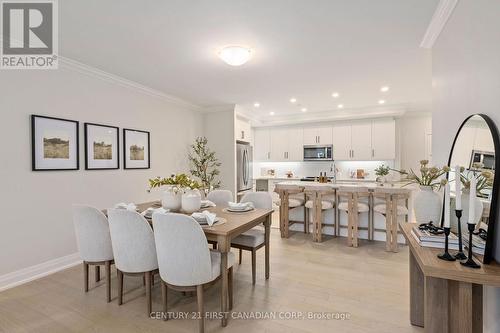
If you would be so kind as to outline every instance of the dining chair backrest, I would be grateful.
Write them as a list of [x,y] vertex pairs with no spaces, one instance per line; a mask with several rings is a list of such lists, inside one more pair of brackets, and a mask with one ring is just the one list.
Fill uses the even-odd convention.
[[153,232],[151,227],[145,218],[136,212],[123,209],[108,209],[108,216],[113,250],[115,258],[115,264],[116,268],[123,272],[132,273],[146,272],[154,270],[158,268],[155,244]]
[[272,209],[272,196],[267,192],[249,192],[245,194],[244,194],[240,201],[240,202],[244,203],[245,202],[251,202],[253,203],[255,208],[266,209]]
[[82,260],[89,262],[98,262],[112,260],[113,258],[113,254],[108,221],[105,215],[100,211],[93,207],[82,205],[73,205],[73,219],[77,241],[79,251]]
[[183,214],[169,213],[162,214],[158,213],[153,215],[153,224],[158,260],[160,276],[166,283],[178,286],[191,286],[204,284],[213,280],[211,257],[206,237],[199,223],[191,217]]
[[228,207],[228,203],[233,201],[233,195],[231,191],[227,190],[212,190],[207,196],[207,200],[209,200],[216,204],[217,206],[222,207]]

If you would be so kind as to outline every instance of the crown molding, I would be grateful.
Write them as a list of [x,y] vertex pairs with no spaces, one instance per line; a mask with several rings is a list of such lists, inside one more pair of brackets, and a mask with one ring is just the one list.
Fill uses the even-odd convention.
[[441,33],[454,10],[459,0],[440,0],[429,25],[424,36],[420,45],[421,48],[432,48],[435,42]]
[[116,84],[123,87],[131,89],[143,94],[164,100],[175,105],[197,111],[203,111],[203,107],[201,106],[164,93],[160,91],[122,77],[99,69],[77,61],[76,60],[58,55],[59,59],[59,67],[65,68],[105,81],[109,83]]

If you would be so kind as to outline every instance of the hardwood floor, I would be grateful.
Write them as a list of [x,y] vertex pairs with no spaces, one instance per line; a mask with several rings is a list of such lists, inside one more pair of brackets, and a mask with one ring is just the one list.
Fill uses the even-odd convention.
[[[408,247],[402,246],[399,253],[389,253],[385,251],[385,243],[361,241],[359,248],[346,247],[346,239],[325,237],[324,243],[315,244],[303,233],[293,233],[289,240],[281,240],[278,230],[273,229],[271,240],[271,277],[269,281],[264,281],[264,251],[257,251],[257,284],[252,288],[250,255],[245,250],[242,265],[234,268],[234,312],[267,311],[277,314],[295,312],[339,312],[351,314],[348,320],[255,320],[230,319],[226,328],[220,327],[220,320],[206,320],[206,332],[399,332],[423,332],[420,328],[410,326],[409,318]],[[196,332],[198,327],[198,321],[182,319],[166,321],[150,319],[144,313],[146,299],[141,277],[126,277],[124,285],[124,305],[117,306],[116,270],[112,267],[112,303],[106,303],[104,280],[96,285],[92,280],[88,294],[83,293],[82,267],[78,266],[0,293],[0,332],[161,332]],[[196,311],[196,295],[184,296],[180,293],[169,290],[169,312]],[[220,311],[220,289],[218,284],[205,292],[205,311]],[[153,290],[153,311],[161,311],[161,292],[159,283],[155,283]]]

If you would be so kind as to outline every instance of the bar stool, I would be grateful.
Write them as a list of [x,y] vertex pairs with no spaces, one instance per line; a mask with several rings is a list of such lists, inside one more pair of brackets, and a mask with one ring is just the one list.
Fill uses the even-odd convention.
[[[324,218],[324,212],[335,208],[336,200],[336,190],[328,186],[307,186],[305,192],[308,199],[304,205],[307,210],[312,210],[312,221],[313,229],[312,234],[314,242],[322,242],[322,231],[324,226],[333,226],[335,237],[336,223],[336,213],[333,214],[333,225],[329,224],[323,222]],[[306,212],[306,217],[305,222],[306,228],[309,232],[309,220],[310,216],[308,212]]]
[[298,223],[304,224],[304,233],[307,233],[306,224],[305,207],[304,209],[303,222],[297,219],[293,220],[289,220],[290,212],[295,210],[305,205],[305,198],[304,187],[299,187],[295,185],[276,185],[275,192],[279,193],[280,200],[279,204],[280,208],[279,210],[280,216],[280,228],[281,238],[289,238],[289,226]]
[[[347,186],[342,186],[337,190],[338,204],[338,212],[342,211],[346,212],[348,217],[347,234],[347,246],[358,247],[359,225],[359,214],[371,211],[370,210],[370,193],[367,187]],[[370,213],[369,216],[369,220],[368,225],[370,226],[371,222]],[[366,198],[368,203],[362,202],[363,198]],[[338,216],[338,221],[340,221],[340,216]],[[344,198],[345,201],[340,201]]]
[[[372,194],[374,198],[384,198],[386,203],[374,205],[373,212],[379,213],[385,217],[386,223],[385,234],[386,232],[386,251],[391,252],[398,252],[398,218],[401,216],[405,216],[405,221],[407,221],[409,212],[408,206],[408,202],[410,195],[410,190],[408,189],[389,187],[377,187]],[[400,204],[402,200],[405,203]]]

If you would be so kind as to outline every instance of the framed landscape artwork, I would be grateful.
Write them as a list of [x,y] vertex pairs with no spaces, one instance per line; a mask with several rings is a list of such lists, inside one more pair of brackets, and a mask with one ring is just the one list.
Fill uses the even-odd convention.
[[71,120],[42,116],[32,114],[31,119],[32,145],[32,171],[79,170],[79,122]]
[[111,126],[89,123],[85,123],[84,126],[85,148],[85,170],[104,170],[119,169],[119,128]]
[[150,133],[145,131],[136,130],[128,129],[124,129],[123,132],[124,158],[124,169],[150,169]]

